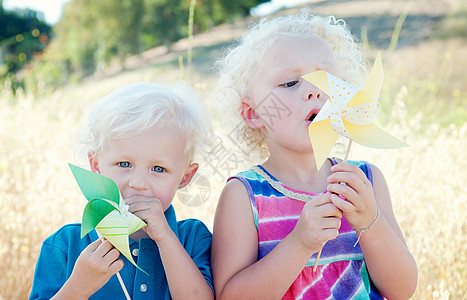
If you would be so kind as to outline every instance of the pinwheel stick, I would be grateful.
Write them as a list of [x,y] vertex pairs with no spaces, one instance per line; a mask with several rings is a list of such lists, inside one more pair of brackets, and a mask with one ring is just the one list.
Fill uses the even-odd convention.
[[[127,300],[131,300],[131,299],[128,292],[126,288],[119,272],[117,272],[116,275],[119,282],[122,288],[124,293]],[[101,241],[102,242],[103,242],[105,238],[102,235],[97,229],[96,231]]]
[[[317,255],[314,266],[313,267],[313,272],[316,272],[319,260],[321,255],[322,249],[320,249]],[[352,144],[352,140],[349,139],[349,143],[347,149],[344,159],[344,162],[348,162],[347,161],[350,151],[350,149]]]

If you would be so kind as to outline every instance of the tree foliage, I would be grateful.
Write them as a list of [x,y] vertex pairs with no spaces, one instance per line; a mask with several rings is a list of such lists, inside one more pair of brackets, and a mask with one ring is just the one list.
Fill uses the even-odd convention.
[[[62,84],[73,78],[78,79],[82,77],[102,70],[112,63],[119,62],[123,67],[123,61],[130,55],[138,54],[145,50],[162,45],[166,45],[169,52],[171,43],[187,36],[190,0],[70,0],[64,5],[61,19],[53,28],[55,37],[50,44],[41,60],[34,63],[35,70],[31,71],[29,80],[32,85],[50,85],[49,81],[58,80],[57,85]],[[250,8],[266,0],[197,0],[193,22],[193,29],[194,33],[205,31],[211,27],[247,15]],[[56,70],[52,73],[59,76],[52,76],[48,74],[41,74],[41,70]]]
[[26,9],[19,9],[12,11],[5,11],[0,1],[0,83],[2,84],[7,80],[15,91],[17,82],[14,74],[19,70],[33,58],[35,54],[40,53],[45,48],[48,43],[51,31],[51,27],[41,19],[41,15],[34,10]]

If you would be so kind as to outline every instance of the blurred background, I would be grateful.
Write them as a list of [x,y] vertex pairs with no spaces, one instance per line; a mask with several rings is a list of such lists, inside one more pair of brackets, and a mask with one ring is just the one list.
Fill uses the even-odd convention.
[[[246,167],[228,133],[223,131],[222,115],[214,110],[216,75],[214,63],[228,46],[259,18],[299,13],[305,7],[313,9],[316,13],[344,19],[362,45],[370,67],[378,51],[382,52],[385,69],[385,81],[380,99],[383,106],[377,122],[386,130],[410,144],[409,148],[394,150],[374,150],[354,145],[350,159],[365,159],[377,165],[384,173],[390,189],[395,213],[419,268],[419,284],[413,299],[467,299],[467,193],[465,187],[467,156],[467,4],[465,0],[360,0],[266,1],[256,0],[112,0],[0,1],[0,299],[27,299],[31,287],[35,265],[43,240],[65,224],[80,221],[85,202],[67,166],[68,161],[87,167],[84,158],[75,148],[76,133],[83,124],[88,104],[95,99],[128,82],[145,81],[163,84],[184,81],[193,85],[211,114],[218,138],[213,150],[217,157],[201,161],[200,177],[173,202],[179,219],[193,217],[203,220],[211,230],[218,196],[228,176]],[[187,205],[188,194],[205,203],[195,207]]]

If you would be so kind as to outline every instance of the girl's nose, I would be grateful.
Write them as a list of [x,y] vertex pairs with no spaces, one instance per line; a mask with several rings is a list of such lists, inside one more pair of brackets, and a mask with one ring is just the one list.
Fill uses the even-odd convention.
[[305,94],[304,96],[305,100],[321,100],[323,97],[323,95],[321,91],[317,88],[313,86],[310,85],[306,87]]
[[321,99],[321,95],[320,92],[316,92],[314,93],[310,92],[308,95],[308,100],[316,99],[319,100]]

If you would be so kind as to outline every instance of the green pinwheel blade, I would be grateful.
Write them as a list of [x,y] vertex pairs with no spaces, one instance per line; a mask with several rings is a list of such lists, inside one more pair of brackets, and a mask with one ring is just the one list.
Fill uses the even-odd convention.
[[92,199],[97,198],[106,199],[115,202],[117,206],[120,204],[120,196],[118,188],[115,182],[111,179],[104,176],[79,167],[71,164],[69,164],[71,170],[81,190],[88,201]]
[[104,199],[99,198],[95,198],[90,200],[85,207],[83,214],[81,229],[81,239],[88,233],[95,228],[101,221],[104,218],[111,212],[115,210],[119,210],[115,203],[111,201]]

